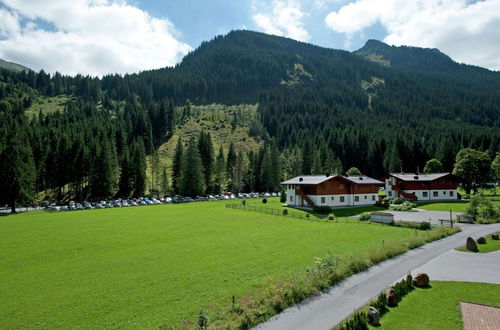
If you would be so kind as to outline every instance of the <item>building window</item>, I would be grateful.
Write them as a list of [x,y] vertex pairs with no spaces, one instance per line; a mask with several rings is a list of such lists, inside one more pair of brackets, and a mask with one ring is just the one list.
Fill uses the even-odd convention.
[[376,196],[372,195],[372,201],[375,201],[375,197]]
[[340,202],[343,203],[345,202],[345,197],[344,196],[340,196]]
[[364,197],[365,201],[367,199],[367,195],[365,195]]
[[392,197],[392,191],[389,191],[388,194],[389,197]]
[[293,202],[293,196],[290,196],[289,200],[290,198],[290,202]]
[[325,202],[325,197],[321,197],[321,203],[324,204]]
[[438,197],[438,192],[436,191],[433,192],[433,197]]
[[359,202],[359,196],[355,196],[354,199],[355,197],[355,202]]
[[454,192],[453,191],[449,191],[449,196],[454,196]]
[[331,200],[334,201],[334,196],[333,197],[332,195]]
[[446,193],[447,192],[443,191],[443,195],[446,195]]
[[423,193],[422,191],[422,196],[424,197],[428,197],[428,192],[424,191]]

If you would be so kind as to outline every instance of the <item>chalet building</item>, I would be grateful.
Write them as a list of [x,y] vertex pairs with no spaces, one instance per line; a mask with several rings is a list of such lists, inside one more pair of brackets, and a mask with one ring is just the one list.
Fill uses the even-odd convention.
[[397,197],[408,200],[417,201],[446,200],[454,200],[459,199],[459,195],[456,190],[458,185],[456,177],[449,173],[410,174],[400,173],[391,173],[384,178],[386,195],[389,198],[397,198]]
[[378,199],[378,191],[383,182],[374,179],[366,176],[353,176],[331,175],[328,174],[324,175],[307,175],[299,176],[283,182],[282,183],[285,187],[288,205],[293,206],[313,207],[318,206],[343,207],[369,205],[374,204]]

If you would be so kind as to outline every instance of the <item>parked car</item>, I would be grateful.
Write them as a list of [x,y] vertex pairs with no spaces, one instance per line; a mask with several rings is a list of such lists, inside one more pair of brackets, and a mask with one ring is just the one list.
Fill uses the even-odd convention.
[[60,211],[66,211],[70,210],[69,206],[63,205],[65,206],[61,206],[60,209]]
[[96,203],[95,208],[98,209],[102,209],[105,207],[100,203]]
[[90,205],[92,204],[88,202],[84,202],[83,205],[84,209],[93,209],[92,205]]

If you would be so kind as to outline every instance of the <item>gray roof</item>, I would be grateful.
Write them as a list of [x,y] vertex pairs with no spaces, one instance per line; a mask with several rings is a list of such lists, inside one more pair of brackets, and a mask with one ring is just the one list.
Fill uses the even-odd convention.
[[296,177],[283,182],[280,184],[295,184],[312,185],[316,185],[328,180],[338,175],[334,174],[331,174],[333,175],[306,175],[298,176]]
[[420,174],[412,173],[409,174],[405,173],[390,173],[390,176],[393,176],[401,180],[406,181],[432,181],[448,175],[450,174],[449,172],[445,172],[443,173],[432,173],[424,174],[418,173]]
[[381,185],[385,183],[367,176],[362,175],[360,176],[349,176],[345,177],[345,178],[358,184],[379,184]]
[[335,177],[339,176],[349,180],[357,184],[378,184],[382,185],[384,183],[374,179],[363,175],[359,176],[343,176],[335,174],[330,175],[304,175],[293,178],[283,182],[280,184],[291,184],[312,185],[316,185]]

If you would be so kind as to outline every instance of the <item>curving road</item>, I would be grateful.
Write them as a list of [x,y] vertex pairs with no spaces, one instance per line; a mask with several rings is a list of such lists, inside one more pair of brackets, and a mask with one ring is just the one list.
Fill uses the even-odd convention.
[[355,311],[373,299],[381,292],[406,275],[411,271],[414,275],[416,269],[424,269],[430,273],[431,281],[433,268],[440,264],[438,259],[434,265],[428,262],[459,246],[464,245],[467,237],[471,236],[475,238],[489,234],[500,230],[500,224],[488,225],[467,225],[463,224],[461,233],[427,244],[422,247],[411,250],[399,256],[376,265],[365,271],[352,276],[326,291],[287,309],[266,322],[259,325],[254,329],[271,329],[275,330],[310,329],[318,330],[329,329],[341,322]]

